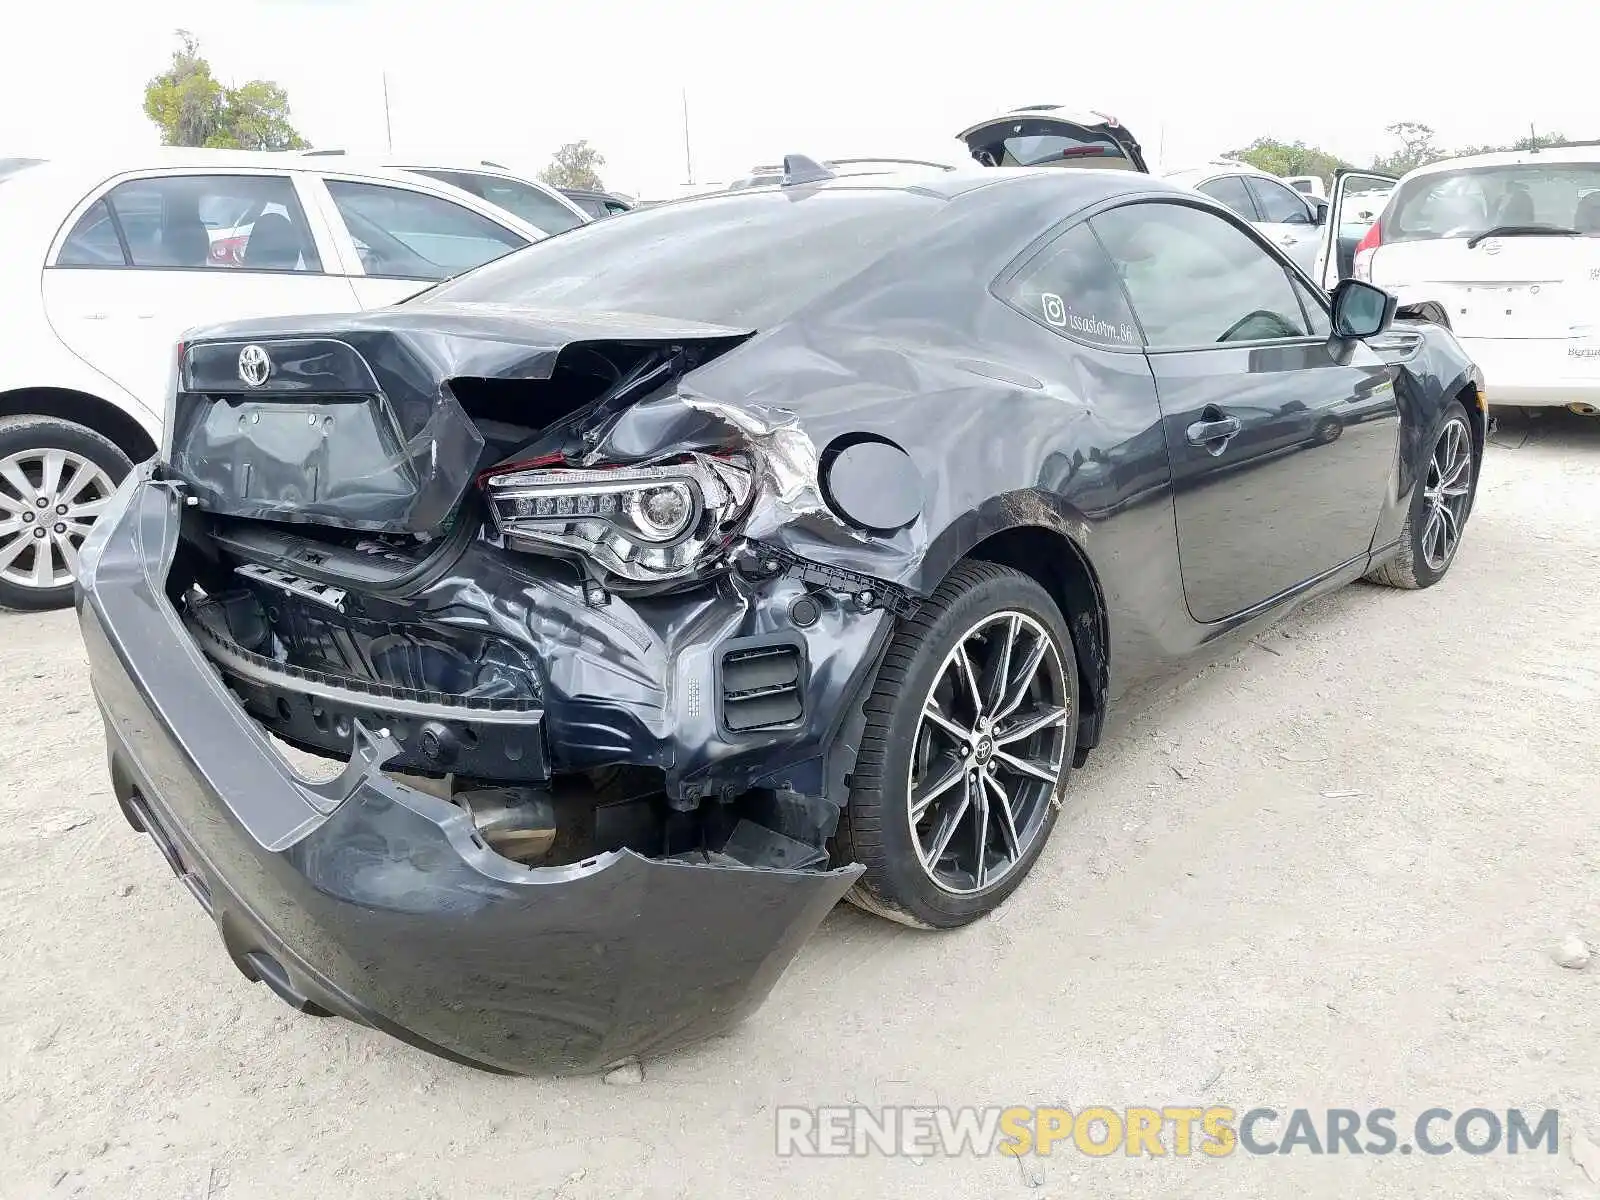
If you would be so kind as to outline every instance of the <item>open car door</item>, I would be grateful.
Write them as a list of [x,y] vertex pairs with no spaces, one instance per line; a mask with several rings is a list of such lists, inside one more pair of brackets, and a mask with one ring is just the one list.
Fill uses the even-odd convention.
[[1353,276],[1353,264],[1356,248],[1381,213],[1398,181],[1395,177],[1343,169],[1336,172],[1333,188],[1324,217],[1321,242],[1315,262],[1314,277],[1330,291],[1342,280]]
[[1037,105],[1005,113],[974,125],[956,135],[966,144],[970,156],[981,165],[993,167],[1090,167],[1102,169],[1125,169],[1149,174],[1139,143],[1117,119],[1102,113],[1070,110],[1054,105]]

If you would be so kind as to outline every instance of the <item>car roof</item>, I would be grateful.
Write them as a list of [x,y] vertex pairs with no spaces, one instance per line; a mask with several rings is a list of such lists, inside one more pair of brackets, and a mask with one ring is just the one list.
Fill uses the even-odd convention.
[[[1193,195],[1191,189],[1139,172],[1118,169],[1075,167],[1069,170],[1049,167],[983,167],[973,163],[938,172],[912,171],[864,175],[842,175],[788,187],[795,191],[815,189],[830,191],[906,191],[950,200],[985,189],[1004,188],[1029,181],[1056,180],[1051,186],[1083,193],[1084,202],[1121,193],[1168,192],[1178,195]],[[675,206],[736,196],[744,196],[783,191],[786,185],[770,183],[733,191],[725,190],[688,196],[662,202]]]
[[1241,175],[1264,176],[1270,178],[1279,178],[1248,164],[1230,160],[1214,160],[1209,163],[1163,172],[1161,177],[1177,182],[1191,184],[1226,175]]
[[1600,143],[1586,143],[1570,146],[1543,148],[1538,150],[1506,151],[1449,158],[1415,168],[1406,174],[1405,179],[1478,167],[1576,163],[1600,163]]

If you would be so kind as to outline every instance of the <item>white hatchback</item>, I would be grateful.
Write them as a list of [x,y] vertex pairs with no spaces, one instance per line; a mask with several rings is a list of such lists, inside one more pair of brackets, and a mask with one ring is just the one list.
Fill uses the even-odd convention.
[[[1535,407],[1566,406],[1590,416],[1600,412],[1600,146],[1591,145],[1457,158],[1424,166],[1400,178],[1378,218],[1355,245],[1350,272],[1394,292],[1405,307],[1432,303],[1484,373],[1489,404]],[[1350,207],[1337,188],[1333,207]]]
[[76,553],[101,507],[132,464],[149,456],[157,446],[175,345],[190,327],[240,318],[349,311],[382,306],[538,240],[546,231],[479,196],[417,173],[302,155],[167,149],[117,161],[0,159],[0,362],[0,606],[39,609],[70,604]]

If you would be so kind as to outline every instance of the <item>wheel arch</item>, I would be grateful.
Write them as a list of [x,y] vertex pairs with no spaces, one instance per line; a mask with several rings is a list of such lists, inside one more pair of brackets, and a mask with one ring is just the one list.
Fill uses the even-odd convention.
[[979,560],[1011,567],[1037,581],[1052,597],[1068,623],[1078,664],[1080,690],[1079,727],[1075,765],[1081,765],[1086,752],[1098,744],[1106,719],[1110,679],[1108,610],[1097,571],[1073,531],[1074,524],[1087,529],[1087,522],[1069,517],[1053,500],[1036,493],[1025,493],[984,505],[943,539],[943,566],[933,587],[962,561]]
[[87,427],[110,440],[136,464],[154,455],[157,448],[154,440],[139,420],[123,408],[92,394],[74,389],[57,387],[24,387],[0,393],[0,417],[36,416],[68,421]]

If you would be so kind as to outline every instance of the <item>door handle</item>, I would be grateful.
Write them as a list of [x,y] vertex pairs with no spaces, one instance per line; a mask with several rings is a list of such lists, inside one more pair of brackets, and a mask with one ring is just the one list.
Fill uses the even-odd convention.
[[1295,244],[1299,241],[1299,237],[1294,234],[1286,234],[1280,237],[1279,241],[1281,245],[1289,246]]
[[1221,415],[1216,409],[1217,415],[1191,424],[1186,431],[1187,441],[1193,446],[1206,448],[1213,456],[1220,455],[1226,448],[1226,443],[1241,431],[1242,423],[1237,417]]

